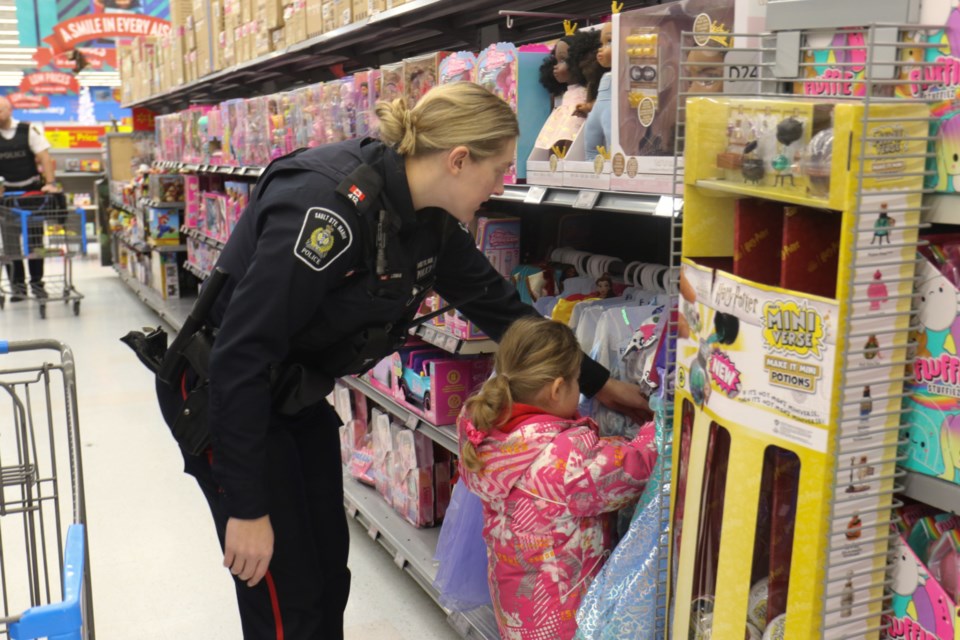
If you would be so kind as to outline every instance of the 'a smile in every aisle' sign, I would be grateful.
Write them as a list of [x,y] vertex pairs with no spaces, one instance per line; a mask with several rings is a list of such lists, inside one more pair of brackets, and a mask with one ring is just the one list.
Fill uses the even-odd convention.
[[101,38],[148,36],[163,36],[171,30],[170,21],[143,15],[124,15],[101,14],[76,17],[60,23],[54,27],[52,34],[43,40],[52,46],[54,53],[68,51],[80,43]]

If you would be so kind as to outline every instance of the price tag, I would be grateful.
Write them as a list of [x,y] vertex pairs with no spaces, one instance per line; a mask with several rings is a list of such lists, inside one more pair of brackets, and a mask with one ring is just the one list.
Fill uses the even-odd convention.
[[573,208],[586,209],[593,209],[601,193],[597,191],[582,190],[579,193],[573,205]]
[[529,204],[541,204],[547,192],[547,187],[539,186],[530,186],[528,191],[524,199],[524,203]]
[[683,201],[679,198],[675,198],[668,196],[661,196],[653,215],[667,217],[673,217],[682,207]]

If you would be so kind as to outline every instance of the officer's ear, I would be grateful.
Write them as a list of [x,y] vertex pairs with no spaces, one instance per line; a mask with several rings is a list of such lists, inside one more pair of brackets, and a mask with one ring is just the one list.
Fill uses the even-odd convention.
[[461,145],[455,147],[449,152],[447,157],[448,163],[448,167],[454,175],[458,175],[463,170],[466,163],[470,157],[469,149],[465,146]]

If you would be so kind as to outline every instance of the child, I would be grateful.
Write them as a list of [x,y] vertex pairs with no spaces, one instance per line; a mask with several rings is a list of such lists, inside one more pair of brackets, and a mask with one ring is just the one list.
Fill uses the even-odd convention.
[[656,459],[653,425],[643,428],[632,442],[617,437],[599,438],[593,421],[576,417],[579,394],[578,375],[582,354],[574,333],[564,324],[532,316],[518,320],[505,332],[495,358],[495,373],[467,403],[458,423],[461,454],[461,477],[468,488],[483,500],[485,539],[489,557],[488,579],[501,637],[505,640],[544,638],[563,640],[574,638],[577,628],[575,616],[580,600],[611,549],[609,514],[639,498]]

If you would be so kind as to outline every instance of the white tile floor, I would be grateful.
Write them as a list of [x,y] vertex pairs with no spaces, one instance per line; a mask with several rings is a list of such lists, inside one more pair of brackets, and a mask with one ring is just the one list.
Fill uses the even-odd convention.
[[[46,320],[41,320],[33,302],[8,303],[0,315],[0,339],[54,338],[70,345],[76,358],[81,432],[97,637],[101,640],[237,640],[242,638],[230,579],[220,564],[221,556],[210,517],[198,488],[182,471],[182,461],[156,407],[151,375],[118,339],[129,330],[157,324],[157,316],[127,289],[112,268],[101,267],[96,256],[74,261],[75,285],[85,295],[78,318],[64,304],[49,304]],[[350,567],[353,573],[353,587],[346,618],[346,638],[357,640],[451,640],[460,636],[446,623],[444,614],[410,577],[398,570],[387,553],[355,523],[351,529]],[[48,273],[63,269],[56,264],[48,266]]]

